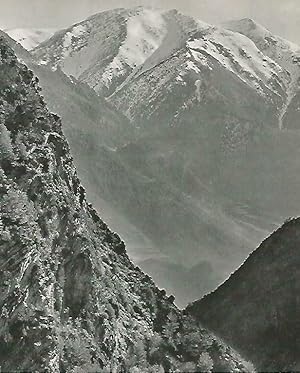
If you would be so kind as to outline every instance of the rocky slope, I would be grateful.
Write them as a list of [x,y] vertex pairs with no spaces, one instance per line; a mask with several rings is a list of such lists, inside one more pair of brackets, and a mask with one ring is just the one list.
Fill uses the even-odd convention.
[[300,222],[299,218],[287,222],[267,239],[262,244],[230,278],[213,293],[190,305],[187,309],[188,313],[192,314],[206,326],[234,346],[238,346],[247,358],[254,361],[259,371],[298,371],[300,366],[299,315],[300,300],[299,296],[300,284],[299,259]]
[[124,244],[116,234],[110,231],[90,204],[86,201],[84,188],[80,184],[69,148],[61,129],[61,122],[58,116],[48,111],[33,73],[24,65],[19,62],[2,37],[0,43],[0,212],[0,266],[1,270],[0,315],[0,363],[2,371],[65,371],[70,372],[103,371],[159,371],[177,368],[182,371],[194,369],[198,366],[202,369],[249,371],[252,366],[245,364],[238,354],[196,324],[191,318],[184,317],[173,304],[174,299],[166,297],[164,292],[159,290],[150,278],[133,265],[126,253]]
[[[253,36],[226,26],[221,28],[205,24],[174,11],[166,11],[140,8],[120,9],[101,13],[58,33],[32,52],[38,60],[54,69],[62,69],[65,74],[89,85],[108,100],[111,105],[128,117],[131,127],[125,126],[127,137],[122,143],[122,129],[119,143],[111,149],[99,146],[96,136],[89,139],[86,154],[81,146],[79,172],[84,172],[88,193],[99,210],[107,211],[107,218],[111,220],[111,211],[118,214],[143,237],[144,247],[139,251],[139,245],[134,245],[134,254],[143,252],[138,258],[145,269],[177,295],[179,304],[183,305],[213,289],[244,261],[250,251],[289,216],[299,215],[300,197],[298,188],[300,171],[298,159],[300,134],[297,130],[299,115],[297,103],[291,93],[292,81],[300,69],[292,47],[283,59],[278,57],[290,44],[274,44],[273,51],[262,47]],[[183,284],[181,278],[189,270],[193,279],[192,289]],[[170,273],[172,267],[174,287],[160,273]],[[289,125],[282,124],[290,117]],[[108,209],[103,209],[103,198]],[[151,249],[155,254],[148,258]],[[123,228],[123,222],[115,229]]]

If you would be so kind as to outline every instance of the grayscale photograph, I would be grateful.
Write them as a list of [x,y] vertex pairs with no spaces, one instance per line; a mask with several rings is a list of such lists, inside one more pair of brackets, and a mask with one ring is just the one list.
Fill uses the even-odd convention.
[[220,372],[247,373],[300,371],[300,0],[0,0],[0,373],[201,373]]

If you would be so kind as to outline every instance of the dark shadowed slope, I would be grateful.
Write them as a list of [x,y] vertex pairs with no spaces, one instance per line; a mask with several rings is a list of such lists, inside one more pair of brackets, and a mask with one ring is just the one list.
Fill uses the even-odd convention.
[[299,320],[300,304],[300,218],[289,221],[264,241],[261,245],[231,277],[213,293],[190,305],[187,310],[206,326],[230,343],[239,348],[242,353],[254,362],[260,371],[298,371],[300,367],[300,324]]

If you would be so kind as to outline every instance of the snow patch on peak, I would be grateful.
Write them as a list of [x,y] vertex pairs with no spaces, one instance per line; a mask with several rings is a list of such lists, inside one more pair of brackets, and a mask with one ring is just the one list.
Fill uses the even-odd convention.
[[124,68],[129,67],[133,69],[143,64],[146,60],[149,57],[159,48],[167,32],[167,25],[163,17],[162,11],[146,8],[139,7],[133,15],[128,17],[127,24],[127,36],[120,48],[118,53],[104,71],[102,78],[106,86],[108,86],[112,79],[123,74]]
[[197,99],[199,103],[202,101],[202,95],[201,91],[202,85],[202,81],[198,79],[198,80],[195,81],[195,85],[196,89],[195,94]]
[[209,68],[209,70],[213,70],[212,69],[209,64],[208,61],[207,57],[203,54],[197,51],[193,50],[191,50],[191,54],[194,59],[202,65]]

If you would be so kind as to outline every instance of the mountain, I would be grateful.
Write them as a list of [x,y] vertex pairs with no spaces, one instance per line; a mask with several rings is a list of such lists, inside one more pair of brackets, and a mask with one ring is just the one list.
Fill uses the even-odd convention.
[[97,371],[138,371],[149,372],[179,369],[183,371],[199,368],[220,371],[250,371],[254,368],[243,360],[236,352],[197,324],[192,318],[186,317],[173,305],[174,297],[166,297],[165,291],[158,289],[150,277],[145,274],[129,260],[123,241],[109,229],[86,199],[84,189],[79,181],[67,141],[64,136],[60,118],[48,111],[36,77],[24,64],[20,62],[2,37],[0,43],[0,111],[1,115],[0,136],[0,247],[1,286],[0,299],[1,310],[0,327],[1,370],[18,372],[25,371],[75,372]]
[[4,30],[9,36],[17,42],[21,44],[25,49],[29,51],[33,49],[38,46],[41,42],[43,42],[48,39],[54,34],[55,30],[53,29],[29,29],[19,28],[16,28],[12,29],[8,29]]
[[290,220],[263,242],[257,250],[253,252],[241,267],[223,284],[214,292],[188,306],[187,311],[194,316],[210,329],[234,346],[238,346],[240,350],[248,359],[252,359],[259,371],[298,371],[300,366],[300,346],[299,337],[300,327],[298,314],[300,305],[299,292],[300,287],[299,256],[299,242],[300,218]]
[[57,33],[48,41],[35,48],[34,53],[42,64],[49,64],[54,68],[60,66],[63,71],[76,77],[92,86],[98,92],[103,92],[107,95],[113,92],[134,70],[140,66],[160,48],[164,48],[166,55],[176,49],[184,40],[189,32],[196,29],[200,23],[175,11],[166,11],[139,7],[131,9],[118,9],[100,13]]
[[[130,118],[138,112],[145,110],[144,99],[138,101],[139,94],[148,95],[150,99],[150,115],[157,109],[156,100],[162,97],[162,87],[172,91],[178,86],[194,83],[194,92],[198,98],[205,85],[204,80],[195,78],[215,70],[214,65],[224,68],[256,91],[269,103],[280,105],[284,99],[289,80],[288,73],[276,62],[260,51],[252,40],[240,34],[206,24],[182,14],[175,10],[167,11],[139,7],[131,9],[119,9],[98,14],[57,33],[54,37],[38,46],[33,52],[42,64],[49,64],[54,68],[60,67],[66,74],[71,75],[88,84],[97,91],[109,96],[115,101],[122,100],[123,108]],[[154,88],[153,86],[162,73],[166,73],[163,81]],[[122,93],[129,94],[129,88],[134,96],[124,100]],[[142,86],[144,91],[138,90],[136,86]],[[174,69],[167,69],[171,64]],[[185,77],[192,77],[190,82]],[[135,114],[129,111],[131,107]]]
[[266,55],[275,61],[287,71],[289,75],[289,83],[287,91],[287,97],[286,104],[281,109],[279,117],[279,124],[281,128],[292,127],[296,125],[299,128],[297,124],[297,113],[300,103],[299,99],[300,93],[300,73],[299,69],[300,59],[300,48],[299,46],[273,34],[269,31],[251,19],[242,19],[228,22],[224,24],[226,28],[244,35],[251,39],[259,49]]
[[[116,146],[100,146],[96,141],[81,151],[80,159],[85,155],[83,164],[77,168],[85,174],[85,185],[99,212],[104,199],[108,219],[113,220],[109,213],[120,214],[126,223],[142,236],[145,244],[139,256],[139,246],[135,244],[132,253],[154,278],[176,293],[178,305],[182,306],[212,290],[236,269],[256,246],[288,217],[300,215],[300,194],[298,189],[300,170],[298,159],[300,134],[298,130],[299,112],[290,92],[300,69],[295,46],[291,47],[291,56],[279,59],[281,44],[273,46],[276,53],[266,50],[250,35],[206,24],[175,11],[164,11],[140,7],[131,9],[118,9],[101,13],[59,32],[33,50],[34,57],[44,66],[63,71],[69,77],[89,86],[114,109],[126,116],[129,124],[125,126],[126,138],[122,142],[122,124]],[[190,271],[196,282],[192,281],[188,291],[181,286],[181,275]],[[162,278],[165,270],[177,285],[171,287],[166,275]],[[206,271],[196,269],[205,263]]]

